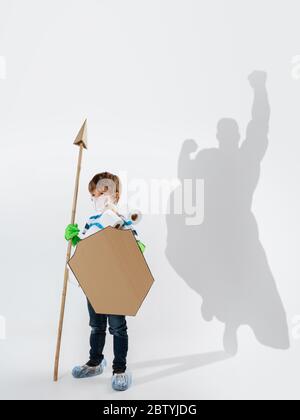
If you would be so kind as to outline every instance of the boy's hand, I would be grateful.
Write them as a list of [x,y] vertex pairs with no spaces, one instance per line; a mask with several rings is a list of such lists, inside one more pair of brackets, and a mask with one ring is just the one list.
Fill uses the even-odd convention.
[[66,227],[65,232],[65,239],[68,241],[72,240],[72,245],[75,246],[77,245],[80,240],[81,239],[77,236],[80,231],[78,227],[78,224],[70,224]]
[[74,238],[74,237],[78,235],[79,231],[78,224],[70,224],[66,227],[65,232],[65,239],[69,241],[70,240]]
[[146,246],[139,240],[137,242],[140,249],[143,254],[145,251]]

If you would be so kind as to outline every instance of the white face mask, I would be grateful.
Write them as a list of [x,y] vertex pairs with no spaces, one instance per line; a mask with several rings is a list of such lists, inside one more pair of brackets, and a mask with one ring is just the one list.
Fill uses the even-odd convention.
[[108,205],[113,203],[112,197],[110,195],[106,195],[102,194],[101,196],[97,197],[92,197],[92,200],[94,208],[96,212],[102,213]]

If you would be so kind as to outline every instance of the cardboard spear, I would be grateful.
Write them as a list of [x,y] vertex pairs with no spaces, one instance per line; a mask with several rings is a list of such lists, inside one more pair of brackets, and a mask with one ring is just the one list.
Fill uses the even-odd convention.
[[[68,284],[69,269],[67,264],[70,259],[72,247],[72,241],[70,240],[68,244],[64,276],[63,292],[62,293],[60,315],[59,321],[57,341],[55,358],[54,375],[54,381],[56,382],[58,379],[58,373],[60,353],[63,325],[67,292]],[[78,195],[80,175],[82,158],[83,154],[83,148],[87,149],[87,121],[86,119],[78,134],[74,142],[75,145],[79,146],[79,151],[77,167],[73,200],[72,209],[71,220],[71,224],[75,223],[76,212]]]

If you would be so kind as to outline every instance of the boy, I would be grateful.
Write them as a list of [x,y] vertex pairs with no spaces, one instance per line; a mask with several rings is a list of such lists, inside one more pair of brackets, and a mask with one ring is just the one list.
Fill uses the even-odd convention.
[[[128,389],[132,382],[132,375],[126,372],[126,360],[128,349],[128,338],[126,318],[122,315],[116,315],[96,314],[88,299],[87,299],[91,330],[90,341],[90,356],[89,360],[85,365],[75,367],[72,372],[73,377],[78,378],[84,378],[96,376],[102,374],[104,369],[107,365],[106,361],[103,355],[103,351],[105,343],[107,320],[109,325],[109,331],[113,336],[113,344],[114,358],[112,366],[113,372],[111,383],[114,390],[121,391]],[[120,197],[120,181],[118,177],[108,172],[104,172],[94,176],[90,182],[88,187],[94,206],[96,214],[90,217],[81,234],[81,238],[78,236],[79,232],[78,225],[68,225],[65,231],[65,239],[72,242],[75,247],[79,241],[100,229],[104,227],[101,223],[101,218],[104,213],[113,212],[113,214],[121,220],[122,228],[128,229],[132,229],[132,222],[125,219],[122,215],[118,213],[116,205]],[[142,253],[145,247],[138,238],[137,233],[134,229],[133,232]]]

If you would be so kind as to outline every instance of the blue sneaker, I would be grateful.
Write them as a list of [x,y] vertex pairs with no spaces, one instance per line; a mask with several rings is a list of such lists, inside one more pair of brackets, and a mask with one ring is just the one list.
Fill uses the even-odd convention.
[[112,388],[116,391],[124,391],[128,389],[132,383],[132,377],[131,373],[127,373],[125,372],[123,373],[117,373],[113,374],[111,382],[112,382]]
[[92,377],[97,376],[103,373],[104,369],[107,365],[107,363],[105,359],[103,359],[101,363],[97,366],[95,367],[91,367],[87,365],[79,366],[74,367],[72,371],[72,376],[77,379],[88,378]]

